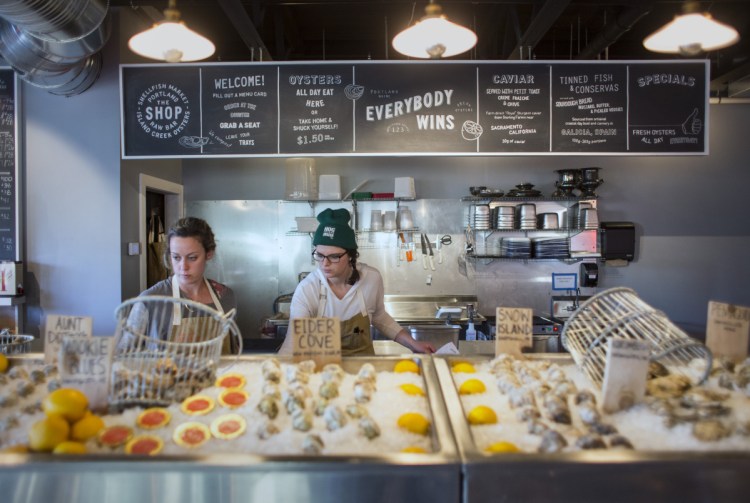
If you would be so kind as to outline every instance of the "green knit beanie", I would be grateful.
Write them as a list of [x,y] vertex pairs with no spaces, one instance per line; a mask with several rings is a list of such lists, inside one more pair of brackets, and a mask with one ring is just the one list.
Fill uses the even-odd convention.
[[313,241],[313,245],[319,245],[334,246],[346,249],[357,249],[357,243],[354,230],[349,226],[350,214],[348,210],[344,209],[334,209],[327,208],[317,215],[317,219],[320,223],[314,235]]

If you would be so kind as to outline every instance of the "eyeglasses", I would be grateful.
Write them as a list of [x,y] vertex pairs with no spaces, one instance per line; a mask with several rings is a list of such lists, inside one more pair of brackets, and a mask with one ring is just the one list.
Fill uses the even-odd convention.
[[347,253],[341,253],[326,255],[321,254],[316,251],[312,253],[313,259],[318,262],[322,262],[327,258],[329,262],[333,264],[338,263],[341,259]]

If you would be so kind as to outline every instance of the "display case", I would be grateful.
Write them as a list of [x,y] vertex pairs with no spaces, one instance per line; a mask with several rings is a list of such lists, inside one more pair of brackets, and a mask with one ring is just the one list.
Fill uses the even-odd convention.
[[[281,501],[362,502],[403,501],[431,503],[437,502],[454,503],[460,499],[460,463],[431,358],[408,355],[418,365],[432,421],[429,437],[431,451],[422,453],[380,452],[374,454],[326,455],[259,454],[215,451],[192,454],[190,449],[179,455],[134,456],[123,453],[68,455],[0,453],[0,483],[6,503],[128,502],[132,501],[161,503],[167,501],[192,502]],[[365,363],[371,363],[377,371],[390,370],[405,357],[381,357],[377,358],[345,358],[341,366],[346,372],[353,373]],[[261,362],[268,356],[243,356],[222,360],[221,370],[237,371],[241,364]],[[42,355],[11,357],[11,366],[41,361]],[[249,389],[250,396],[260,395],[261,389]],[[247,435],[254,435],[254,425],[248,425]]]
[[[569,503],[592,502],[673,502],[701,502],[710,501],[733,502],[747,501],[750,481],[746,475],[750,466],[750,450],[714,451],[695,451],[687,449],[667,451],[621,449],[607,450],[594,449],[588,450],[577,449],[573,452],[541,453],[508,452],[499,454],[488,453],[481,449],[469,423],[451,369],[456,362],[469,362],[477,365],[492,360],[492,356],[452,356],[443,358],[435,358],[435,366],[443,396],[462,461],[462,502],[473,503],[492,501]],[[529,360],[550,362],[565,365],[573,365],[570,355],[550,354],[526,355]]]

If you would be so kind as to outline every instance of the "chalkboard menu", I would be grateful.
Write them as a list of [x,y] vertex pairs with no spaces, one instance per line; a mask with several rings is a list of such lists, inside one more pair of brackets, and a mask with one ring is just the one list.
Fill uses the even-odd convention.
[[16,89],[15,74],[13,70],[8,68],[0,68],[0,260],[9,261],[18,260],[18,229],[16,204],[17,184],[16,139],[17,135],[16,126]]
[[433,61],[196,64],[174,65],[121,65],[121,93],[123,158],[367,155],[515,155],[602,154],[606,155],[707,154],[708,61],[495,62]]

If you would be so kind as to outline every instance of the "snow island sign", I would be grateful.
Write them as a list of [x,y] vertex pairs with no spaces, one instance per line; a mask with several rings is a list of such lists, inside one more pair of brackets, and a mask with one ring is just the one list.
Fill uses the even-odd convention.
[[601,61],[579,62],[505,61],[249,63],[222,63],[167,65],[121,65],[120,72],[123,158],[175,158],[208,157],[396,155],[704,155],[708,153],[708,61]]

